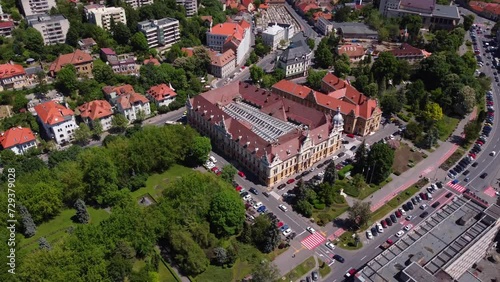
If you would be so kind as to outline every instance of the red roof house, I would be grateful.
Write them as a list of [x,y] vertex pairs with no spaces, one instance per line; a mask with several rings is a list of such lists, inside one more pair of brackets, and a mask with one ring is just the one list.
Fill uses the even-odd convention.
[[150,98],[150,99],[155,101],[158,106],[167,106],[172,102],[174,101],[177,94],[174,90],[170,85],[163,84],[159,84],[159,85],[152,86],[146,93]]
[[32,147],[36,147],[36,138],[31,129],[29,128],[18,127],[14,127],[9,129],[4,132],[0,133],[0,144],[2,149],[8,149],[12,150],[15,154],[22,154]]

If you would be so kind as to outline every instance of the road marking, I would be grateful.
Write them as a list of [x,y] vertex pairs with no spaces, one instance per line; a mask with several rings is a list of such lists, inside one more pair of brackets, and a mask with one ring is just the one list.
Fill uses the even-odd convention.
[[380,246],[377,246],[373,249],[379,249]]
[[365,259],[367,256],[365,256],[361,258],[361,261]]
[[304,231],[300,233],[296,236],[299,236],[305,233],[307,231]]

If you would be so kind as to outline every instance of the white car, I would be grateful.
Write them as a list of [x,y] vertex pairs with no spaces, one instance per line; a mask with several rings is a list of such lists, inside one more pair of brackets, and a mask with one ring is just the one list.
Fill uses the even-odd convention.
[[404,235],[404,231],[402,230],[401,230],[396,233],[396,237],[400,238],[401,237]]
[[398,210],[400,211],[402,215],[406,215],[406,210],[405,212],[403,208],[399,208]]
[[280,210],[281,209],[284,213],[285,212],[287,211],[287,207],[285,205],[281,204],[278,206]]
[[332,250],[336,249],[335,248],[334,244],[330,241],[327,241],[325,244],[326,247]]
[[246,201],[251,201],[252,199],[251,195],[247,195],[243,197],[243,200]]
[[409,224],[405,226],[404,229],[404,230],[408,231],[414,226],[411,224]]
[[318,175],[319,177],[323,177],[325,172],[323,171],[319,172]]
[[286,230],[282,232],[284,233],[281,233],[285,236],[287,236],[291,234],[292,232],[293,231],[289,228]]
[[262,202],[257,202],[259,203],[255,203],[253,206],[253,208],[257,210],[259,208],[263,205]]
[[366,233],[366,235],[368,239],[372,239],[373,237],[373,236],[370,230],[367,230]]
[[420,207],[420,209],[425,210],[427,208],[427,204],[422,204]]
[[337,157],[336,155],[332,157],[332,160],[334,160],[338,159],[338,155]]
[[213,156],[209,156],[209,161],[211,161],[213,163],[217,163],[217,161],[215,157]]
[[377,230],[379,233],[383,233],[384,231],[382,225],[379,223],[377,223],[376,228],[377,226]]
[[311,227],[307,227],[306,229],[309,233],[314,234],[316,232],[315,229],[314,229]]
[[405,218],[407,221],[410,221],[414,218],[412,217],[414,216],[410,215]]

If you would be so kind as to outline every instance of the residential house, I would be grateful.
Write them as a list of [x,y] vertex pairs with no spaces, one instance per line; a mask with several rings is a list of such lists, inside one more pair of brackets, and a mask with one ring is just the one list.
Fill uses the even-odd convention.
[[139,70],[139,69],[134,58],[132,57],[128,57],[128,58],[120,60],[118,60],[112,59],[108,61],[109,64],[112,68],[114,73],[123,74],[137,74]]
[[358,62],[364,58],[366,52],[364,48],[359,44],[344,44],[346,45],[339,46],[337,49],[337,53],[340,57],[344,54],[348,56],[351,63],[352,62]]
[[26,86],[27,86],[26,73],[25,69],[21,65],[13,64],[0,64],[0,90],[2,91],[6,89],[21,89]]
[[49,70],[49,74],[54,78],[58,72],[66,65],[71,64],[76,68],[77,72],[81,75],[91,76],[92,74],[93,62],[93,58],[89,54],[82,51],[76,48],[75,52],[67,54],[61,55],[51,64]]
[[12,33],[12,29],[13,30],[15,26],[13,21],[3,21],[5,22],[0,22],[0,36],[5,37],[11,37]]
[[[388,52],[394,55],[397,59],[404,60],[405,60],[411,63],[418,62],[427,57],[431,55],[424,50],[414,47],[406,43],[403,43],[397,48],[389,50]],[[375,54],[374,59],[377,59],[378,55],[379,54]]]
[[144,6],[153,4],[153,0],[125,0],[125,3],[132,7],[132,8],[136,9]]
[[111,20],[113,20],[115,24],[120,22],[126,25],[127,22],[126,19],[125,9],[121,7],[106,7],[102,5],[95,4],[93,5],[88,5],[84,7],[84,11],[87,19],[89,22],[94,24],[106,30],[110,30],[111,26]]
[[210,28],[206,35],[208,47],[219,52],[224,52],[231,49],[236,53],[236,63],[239,65],[243,63],[249,53],[252,40],[251,26],[246,20],[242,20],[239,22],[227,22],[216,25]]
[[143,61],[143,65],[154,64],[152,65],[157,66],[161,65],[158,59],[154,58],[155,57],[150,56],[150,58]]
[[118,60],[118,57],[116,53],[113,49],[109,48],[101,48],[99,54],[102,61],[107,62],[111,60]]
[[277,62],[277,67],[285,71],[286,78],[306,76],[308,72],[309,67],[311,64],[311,60],[312,52],[304,40],[294,42],[278,57]]
[[54,0],[19,0],[20,4],[22,8],[23,12],[26,17],[29,16],[39,14],[50,13],[48,12],[52,9],[50,8],[56,7],[56,1]]
[[316,109],[326,113],[330,113],[339,109],[344,121],[344,133],[356,134],[361,136],[365,136],[378,130],[380,126],[382,112],[380,109],[376,100],[367,97],[358,91],[348,83],[329,72],[322,80],[321,92],[315,91],[305,86],[286,80],[282,80],[272,86],[272,91],[277,94],[286,98]]
[[35,106],[35,111],[37,115],[37,121],[41,124],[46,138],[50,140],[54,140],[59,145],[69,142],[74,139],[74,132],[77,127],[73,111],[64,106],[53,101],[49,101]]
[[323,17],[319,17],[317,21],[316,22],[315,27],[319,30],[321,34],[326,35],[330,34],[333,30],[333,23]]
[[29,26],[30,26],[37,30],[42,36],[45,45],[63,44],[66,40],[66,36],[69,29],[69,22],[63,15],[57,15],[39,14],[37,15],[33,15],[26,17]]
[[170,104],[175,101],[177,94],[174,90],[171,85],[161,84],[153,86],[146,92],[147,97],[152,101],[156,103],[157,107],[165,106],[166,107]]
[[481,16],[494,21],[498,21],[500,18],[500,3],[497,1],[496,3],[492,3],[477,1],[469,1],[468,4],[469,8],[476,13]]
[[[277,50],[279,46],[283,48],[287,46],[287,40],[285,40],[285,29],[277,24],[274,24],[276,25],[270,26],[265,30],[262,33],[262,38],[265,45],[269,46],[273,50]],[[281,44],[281,43],[285,43],[286,44]]]
[[186,12],[186,16],[190,17],[198,15],[197,14],[198,3],[197,0],[176,0],[176,3],[179,5],[184,6]]
[[436,0],[421,0],[417,1],[413,0],[381,0],[380,2],[379,9],[380,13],[386,17],[402,17],[406,15],[417,15],[422,18],[424,28],[434,27],[441,28],[451,29],[459,24],[461,17],[457,5],[441,5],[436,3]]
[[198,95],[187,101],[187,117],[188,123],[202,134],[209,137],[218,150],[256,176],[258,181],[267,186],[274,186],[301,172],[309,170],[316,163],[331,157],[341,146],[341,134],[343,126],[342,114],[326,113],[306,106],[263,89],[241,82],[234,82],[225,86]]
[[78,45],[79,49],[88,53],[91,53],[93,48],[97,45],[97,44],[93,38],[83,38],[78,41]]
[[229,76],[236,68],[236,55],[232,49],[229,49],[223,53],[213,51],[209,52],[211,61],[210,68],[210,73],[216,77],[221,78],[225,78]]
[[1,149],[6,150],[8,149],[12,151],[17,155],[23,154],[32,148],[37,148],[36,140],[35,136],[30,128],[14,127],[0,133],[0,143]]
[[95,100],[84,104],[77,108],[79,109],[80,115],[81,120],[91,127],[94,127],[95,123],[98,122],[101,124],[103,131],[109,130],[112,126],[113,111],[112,107],[108,101],[102,100]]
[[149,48],[153,48],[161,46],[167,48],[174,44],[180,40],[180,36],[179,21],[173,18],[165,18],[157,20],[149,20],[143,21],[138,23],[138,30],[144,34],[147,40]]
[[149,116],[151,112],[149,100],[144,96],[138,93],[136,93],[132,86],[127,84],[127,85],[116,86],[116,87],[111,86],[107,86],[103,87],[103,91],[105,95],[108,100],[115,108],[118,113],[122,114],[131,122],[135,121],[142,115],[145,117]]

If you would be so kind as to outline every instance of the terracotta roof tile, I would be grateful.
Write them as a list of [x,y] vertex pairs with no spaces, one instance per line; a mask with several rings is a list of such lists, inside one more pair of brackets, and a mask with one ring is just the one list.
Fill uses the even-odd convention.
[[17,127],[13,127],[4,132],[0,133],[0,144],[4,150],[12,147],[34,141],[37,139],[30,128]]
[[153,58],[151,55],[150,58],[143,61],[144,66],[145,65],[150,64],[156,65],[154,66],[159,66],[160,64],[161,63],[157,60],[159,59]]
[[216,66],[221,67],[235,60],[236,58],[235,52],[231,49],[228,49],[228,50],[221,54],[222,53],[213,52],[209,52],[211,60],[211,64]]
[[14,28],[14,22],[12,21],[7,21],[3,22],[0,22],[0,28],[4,29],[5,28]]
[[54,101],[49,101],[38,105],[34,108],[41,121],[46,124],[50,125],[54,125],[62,122],[69,117],[74,115],[73,111],[60,104],[59,104]]
[[109,48],[101,48],[101,52],[106,55],[116,55],[116,53],[113,49]]
[[364,55],[365,53],[365,49],[361,46],[351,44],[347,44],[339,47],[338,48],[338,54],[341,55],[345,54],[351,58],[354,57],[360,57]]
[[187,57],[189,57],[193,56],[194,52],[194,48],[192,47],[187,47],[189,48],[184,47],[180,49],[182,50],[181,51],[186,53],[187,55]]
[[78,65],[92,62],[93,60],[90,54],[83,52],[82,50],[76,49],[75,52],[67,54],[60,55],[51,65],[50,68],[50,72],[54,72],[56,73],[60,71],[62,67],[68,64]]
[[1,64],[0,67],[0,79],[3,79],[12,77],[20,75],[26,75],[26,73],[24,69],[21,65],[13,64]]
[[94,120],[104,118],[114,114],[113,113],[112,106],[107,101],[103,100],[96,100],[89,102],[82,105],[78,108],[80,112],[80,116],[83,118],[88,118],[92,120]]
[[149,100],[144,96],[140,94],[136,93],[130,93],[132,94],[127,94],[119,96],[116,101],[118,105],[119,103],[123,109],[127,109],[131,108],[133,104],[138,103],[144,103],[142,104],[149,102]]
[[177,93],[171,88],[168,85],[164,84],[161,84],[153,86],[147,91],[147,94],[154,98],[155,100],[160,102],[166,99],[172,98],[177,96]]
[[135,92],[134,88],[130,85],[128,84],[124,84],[126,85],[114,86],[104,86],[102,89],[105,94],[109,95],[112,93],[116,92],[117,96],[133,93],[135,93]]
[[424,55],[422,50],[418,48],[412,46],[406,43],[403,43],[399,48],[393,49],[387,52],[393,53],[392,54],[396,57],[416,56],[420,56],[419,55],[423,57]]

